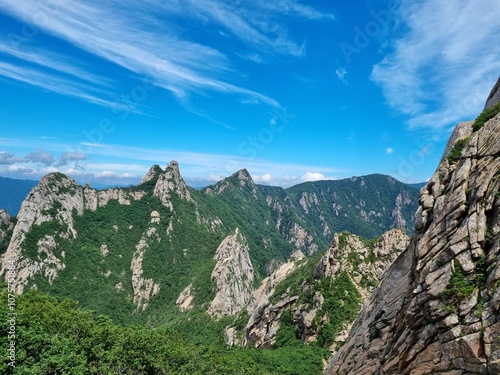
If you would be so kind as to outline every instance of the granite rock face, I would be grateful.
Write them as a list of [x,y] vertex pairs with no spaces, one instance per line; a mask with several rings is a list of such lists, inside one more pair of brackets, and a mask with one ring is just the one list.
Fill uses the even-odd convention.
[[[314,295],[311,303],[305,303],[295,294],[287,292],[277,298],[273,298],[277,285],[284,281],[291,272],[304,265],[302,252],[295,252],[287,263],[283,264],[268,278],[264,280],[260,288],[254,293],[255,303],[249,311],[252,315],[246,326],[242,344],[246,346],[254,346],[258,348],[270,348],[274,347],[278,331],[281,325],[281,316],[287,310],[291,310],[293,323],[297,328],[298,335],[306,345],[318,339],[318,326],[314,320],[325,322],[327,318],[320,314],[325,298],[320,290],[313,285],[301,284],[302,290],[314,290]],[[329,250],[321,258],[315,266],[313,271],[315,280],[328,279],[334,279],[344,272],[348,273],[353,283],[363,299],[367,299],[373,286],[378,283],[378,279],[394,260],[409,243],[409,238],[402,230],[394,229],[385,233],[373,244],[367,244],[359,236],[347,233],[335,234]],[[336,345],[345,341],[345,337],[339,337],[332,346],[332,351]]]
[[472,133],[471,123],[458,124],[446,152],[452,149],[456,140],[470,137],[458,160],[448,160],[445,155],[434,175],[420,193],[420,206],[415,217],[415,231],[410,244],[384,275],[380,285],[365,304],[349,335],[346,343],[328,364],[325,374],[480,374],[500,374],[500,219],[500,115],[497,115],[476,132]]
[[13,230],[14,226],[14,222],[13,220],[8,213],[4,210],[0,210],[0,242],[7,238],[8,234],[8,232]]
[[207,312],[212,316],[218,318],[229,315],[235,315],[242,311],[248,304],[252,298],[254,279],[254,270],[249,255],[249,250],[246,238],[241,234],[237,228],[234,234],[225,238],[218,248],[214,257],[216,264],[211,277],[216,289],[216,294]]
[[500,76],[490,93],[488,97],[485,105],[485,109],[491,108],[500,102]]

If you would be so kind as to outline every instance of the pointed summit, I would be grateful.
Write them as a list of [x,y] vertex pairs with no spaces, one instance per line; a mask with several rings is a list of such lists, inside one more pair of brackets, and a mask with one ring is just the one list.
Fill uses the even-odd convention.
[[159,176],[164,172],[159,165],[156,164],[152,166],[151,167],[147,173],[144,177],[141,182],[141,184],[143,184],[150,181],[158,179]]
[[241,169],[232,176],[237,176],[238,179],[241,186],[246,186],[247,184],[254,185],[255,185],[253,180],[247,169],[243,168],[244,169]]
[[190,202],[194,202],[192,198],[189,190],[179,171],[179,166],[177,161],[171,161],[164,171],[159,177],[156,183],[153,194],[159,198],[164,205],[172,208],[172,204],[170,200],[171,196],[171,193],[175,193],[180,198]]
[[247,169],[244,168],[234,173],[230,176],[218,182],[214,185],[208,187],[204,190],[209,194],[214,194],[218,195],[222,193],[227,189],[231,187],[240,190],[249,189],[252,191],[252,195],[256,198],[257,191],[256,186],[252,178]]

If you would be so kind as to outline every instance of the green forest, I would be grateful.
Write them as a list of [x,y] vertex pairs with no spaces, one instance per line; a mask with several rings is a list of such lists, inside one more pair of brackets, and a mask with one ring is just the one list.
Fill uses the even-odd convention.
[[[261,375],[272,374],[320,374],[322,370],[322,350],[317,345],[305,346],[298,340],[290,340],[274,350],[261,350],[246,348],[232,348],[226,346],[221,333],[228,320],[212,321],[206,313],[193,314],[188,320],[177,322],[174,328],[165,326],[151,328],[144,325],[118,325],[108,317],[80,307],[78,303],[69,299],[61,299],[33,290],[17,297],[15,313],[15,368],[10,366],[6,348],[10,346],[9,332],[10,326],[6,319],[2,320],[0,339],[3,355],[0,364],[0,373],[24,375],[61,374],[81,375],[102,374],[158,375],[163,374],[218,374],[257,374]],[[9,313],[8,296],[5,291],[1,296],[0,314],[3,318]]]

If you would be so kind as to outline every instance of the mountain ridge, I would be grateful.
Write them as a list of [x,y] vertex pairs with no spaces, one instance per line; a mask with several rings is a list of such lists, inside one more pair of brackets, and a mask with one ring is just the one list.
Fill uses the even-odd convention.
[[[255,284],[272,273],[297,250],[310,255],[327,247],[335,231],[348,230],[356,226],[349,221],[356,211],[364,210],[363,205],[370,206],[367,198],[360,195],[370,191],[374,196],[387,198],[387,208],[374,218],[385,217],[385,221],[370,220],[366,225],[368,237],[399,225],[391,215],[395,209],[405,220],[412,221],[412,215],[401,210],[401,201],[409,200],[407,207],[416,206],[415,191],[389,177],[380,175],[355,178],[341,184],[356,185],[359,191],[342,193],[334,188],[335,181],[311,184],[314,190],[301,192],[298,187],[290,194],[285,189],[255,184],[247,170],[241,170],[212,186],[198,192],[185,184],[176,161],[172,161],[165,169],[153,164],[140,185],[127,188],[94,189],[89,185],[81,186],[74,180],[60,173],[49,174],[29,193],[22,206],[7,249],[2,256],[2,273],[8,260],[16,263],[16,291],[21,292],[32,287],[72,296],[92,308],[116,317],[110,301],[124,307],[119,313],[120,320],[133,313],[138,317],[152,315],[161,321],[167,320],[168,312],[178,309],[176,302],[183,294],[192,298],[192,306],[200,308],[210,303],[216,295],[212,273],[216,264],[216,249],[237,230],[245,241],[250,261],[255,273]],[[90,276],[100,297],[92,300],[89,291],[69,281]],[[334,211],[333,201],[341,202]],[[325,185],[325,192],[318,188]],[[95,276],[84,275],[89,272]],[[219,291],[227,290],[222,286]]]

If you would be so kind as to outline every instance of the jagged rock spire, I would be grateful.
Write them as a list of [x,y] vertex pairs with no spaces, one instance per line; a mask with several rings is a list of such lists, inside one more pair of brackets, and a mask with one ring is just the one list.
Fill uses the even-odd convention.
[[180,198],[190,202],[194,202],[192,198],[189,190],[179,171],[179,163],[173,159],[160,176],[155,186],[153,194],[158,197],[165,206],[172,208],[171,197],[171,193],[175,193]]
[[144,177],[141,182],[141,184],[148,182],[156,178],[163,173],[163,171],[159,165],[156,164],[152,166],[151,167],[147,173]]

